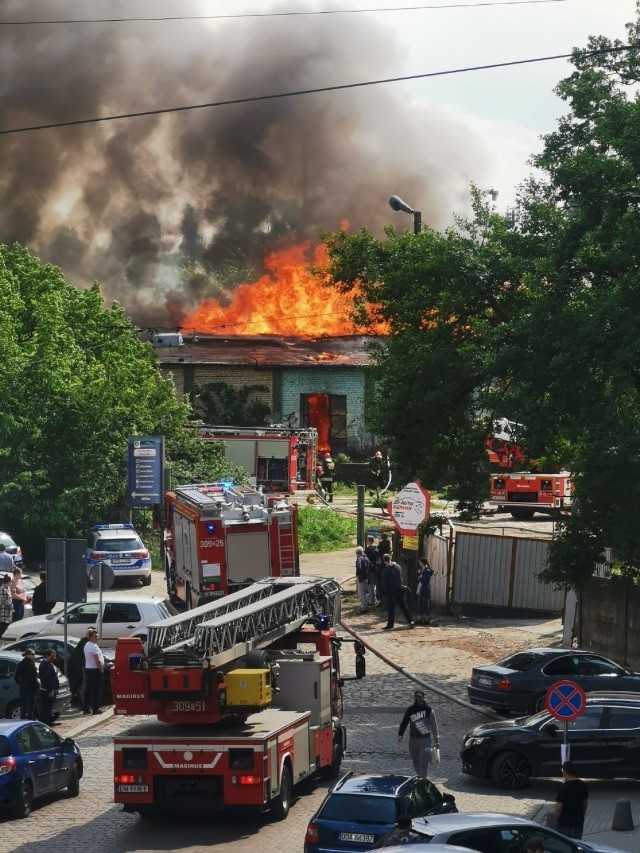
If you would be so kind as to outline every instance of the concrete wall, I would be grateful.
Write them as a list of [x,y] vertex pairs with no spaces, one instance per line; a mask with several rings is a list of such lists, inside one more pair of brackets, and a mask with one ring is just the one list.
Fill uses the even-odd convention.
[[580,589],[578,596],[578,643],[581,648],[589,649],[610,658],[627,667],[640,671],[640,589],[630,584],[614,579],[594,577]]

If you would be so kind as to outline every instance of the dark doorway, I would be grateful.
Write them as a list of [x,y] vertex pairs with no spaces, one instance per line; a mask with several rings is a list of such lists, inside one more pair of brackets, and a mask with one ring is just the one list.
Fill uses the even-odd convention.
[[324,394],[301,394],[301,404],[300,408],[302,425],[316,428],[318,432],[318,452],[330,451],[334,456],[340,452],[347,453],[347,395]]

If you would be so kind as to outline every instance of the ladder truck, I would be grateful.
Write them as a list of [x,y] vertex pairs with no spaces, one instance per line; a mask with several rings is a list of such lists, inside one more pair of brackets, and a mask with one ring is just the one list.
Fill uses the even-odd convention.
[[286,577],[299,575],[298,508],[281,496],[265,495],[260,490],[227,482],[180,485],[164,495],[164,532],[165,568],[168,593],[173,600],[184,604],[189,608],[198,606],[261,579],[272,576]]
[[276,820],[287,817],[295,785],[310,777],[336,778],[346,747],[346,731],[342,724],[342,686],[345,680],[340,673],[340,649],[344,642],[354,642],[356,679],[365,676],[364,645],[337,636],[333,626],[340,618],[340,590],[336,580],[321,578],[268,578],[220,599],[149,626],[145,647],[140,638],[119,638],[111,680],[116,714],[155,717],[138,723],[114,738],[114,799],[128,811],[150,816],[168,811],[208,812],[235,809],[269,811]]

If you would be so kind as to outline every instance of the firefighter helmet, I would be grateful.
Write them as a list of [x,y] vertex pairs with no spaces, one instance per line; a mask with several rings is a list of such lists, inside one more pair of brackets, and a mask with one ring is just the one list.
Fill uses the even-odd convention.
[[323,459],[328,460],[332,459],[331,458],[331,453],[329,452],[325,452],[323,455]]
[[374,458],[378,459],[382,459],[382,454],[380,451],[376,451],[374,455]]

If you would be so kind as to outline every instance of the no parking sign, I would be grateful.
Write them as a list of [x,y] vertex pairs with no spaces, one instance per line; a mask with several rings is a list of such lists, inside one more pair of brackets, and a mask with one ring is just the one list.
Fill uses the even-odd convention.
[[553,717],[564,723],[564,736],[561,748],[561,764],[569,759],[568,728],[568,723],[576,719],[584,712],[586,705],[586,696],[584,690],[577,684],[571,681],[566,680],[554,683],[547,692],[545,698],[546,708]]

